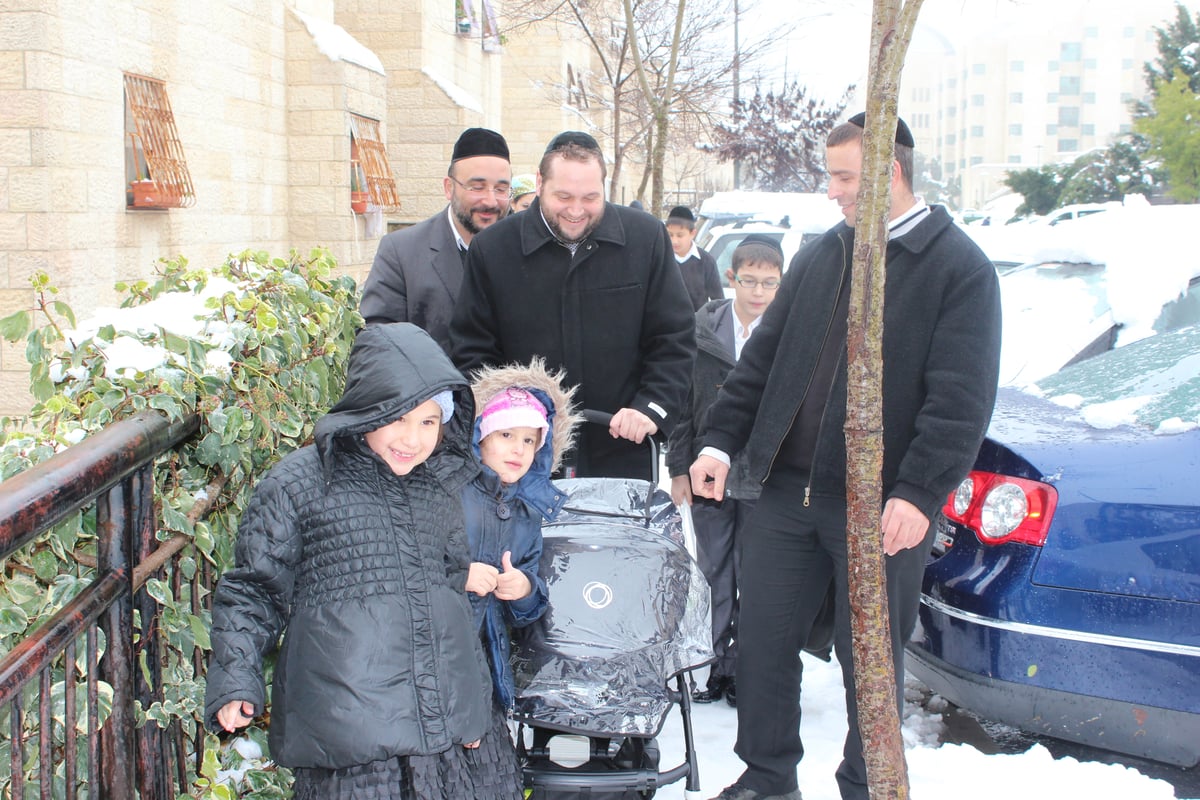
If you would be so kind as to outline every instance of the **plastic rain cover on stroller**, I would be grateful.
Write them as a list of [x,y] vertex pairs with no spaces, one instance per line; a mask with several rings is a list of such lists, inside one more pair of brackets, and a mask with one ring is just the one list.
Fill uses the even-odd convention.
[[544,547],[540,572],[549,585],[550,606],[543,619],[518,633],[513,652],[517,694],[515,718],[532,726],[593,736],[657,736],[674,701],[666,683],[674,676],[712,662],[708,584],[685,544],[684,524],[669,495],[644,481],[587,478],[556,481],[571,497],[557,521],[543,527]]

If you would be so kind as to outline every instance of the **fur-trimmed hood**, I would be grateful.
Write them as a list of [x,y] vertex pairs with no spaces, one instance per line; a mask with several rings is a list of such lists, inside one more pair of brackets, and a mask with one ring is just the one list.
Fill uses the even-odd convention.
[[[536,358],[528,365],[507,365],[500,367],[486,367],[479,370],[472,385],[477,413],[481,413],[491,399],[506,388],[517,387],[527,389],[541,396],[542,402],[550,401],[548,420],[551,461],[548,468],[551,473],[560,467],[564,455],[573,445],[578,427],[583,420],[571,403],[578,387],[563,388],[562,382],[565,376],[562,371],[550,372],[541,358]],[[477,452],[479,440],[479,426],[477,417],[473,442]]]

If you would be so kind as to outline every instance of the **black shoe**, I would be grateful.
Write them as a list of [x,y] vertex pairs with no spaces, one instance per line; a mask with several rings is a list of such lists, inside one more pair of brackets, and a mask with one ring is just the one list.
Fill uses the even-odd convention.
[[730,678],[726,684],[724,696],[727,703],[730,707],[736,707],[736,687],[734,678]]
[[705,689],[692,692],[692,701],[695,703],[705,704],[714,702],[720,700],[725,693],[728,685],[732,684],[732,679],[718,675],[709,676]]
[[802,800],[802,795],[799,789],[783,794],[764,795],[738,783],[734,783],[709,800]]

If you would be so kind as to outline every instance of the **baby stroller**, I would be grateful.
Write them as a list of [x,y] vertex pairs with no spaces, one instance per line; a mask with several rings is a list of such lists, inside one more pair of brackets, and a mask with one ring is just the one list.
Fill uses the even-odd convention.
[[[652,441],[653,481],[603,478],[564,479],[555,482],[571,496],[557,521],[543,526],[544,546],[540,569],[549,586],[550,606],[541,621],[517,632],[513,652],[517,696],[514,715],[519,724],[517,747],[529,796],[534,800],[651,798],[658,788],[685,778],[688,792],[700,790],[691,724],[691,700],[684,674],[712,662],[708,586],[695,561],[695,541],[686,508],[682,517],[667,493],[658,488],[658,448]],[[682,717],[685,752],[679,765],[660,770],[657,737],[675,703]],[[569,737],[581,752],[569,764],[551,757],[555,737]],[[587,421],[607,425],[610,414],[584,411]]]

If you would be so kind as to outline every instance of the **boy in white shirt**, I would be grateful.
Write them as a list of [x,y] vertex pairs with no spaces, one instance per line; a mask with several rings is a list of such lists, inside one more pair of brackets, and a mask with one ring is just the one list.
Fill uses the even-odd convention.
[[697,352],[688,402],[669,440],[666,464],[672,479],[672,496],[676,504],[690,503],[697,536],[699,566],[711,586],[712,640],[715,657],[705,689],[692,693],[695,703],[714,702],[724,697],[730,706],[736,705],[735,665],[736,657],[737,584],[740,561],[739,536],[761,490],[749,477],[748,465],[743,455],[733,461],[723,502],[693,497],[688,470],[700,450],[695,435],[708,408],[776,294],[782,276],[783,256],[780,244],[767,236],[750,234],[736,247],[727,276],[735,289],[735,298],[708,301],[696,314]]

